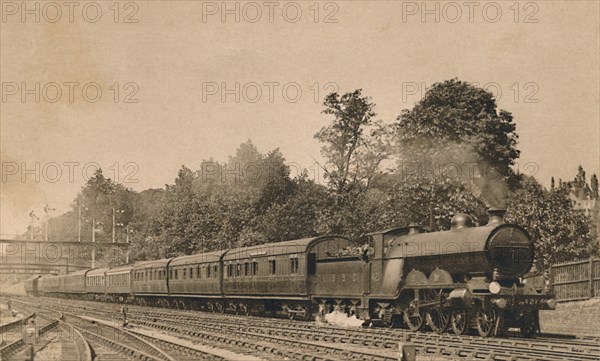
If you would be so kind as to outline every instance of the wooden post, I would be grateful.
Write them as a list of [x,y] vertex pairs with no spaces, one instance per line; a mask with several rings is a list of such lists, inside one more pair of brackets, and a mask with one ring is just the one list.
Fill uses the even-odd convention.
[[[548,274],[549,272],[548,279],[548,292],[555,294],[554,291],[554,266],[550,264]],[[555,296],[557,296],[556,294]]]
[[594,297],[594,286],[593,267],[593,262],[594,260],[593,256],[590,256],[589,263],[589,297],[590,299]]

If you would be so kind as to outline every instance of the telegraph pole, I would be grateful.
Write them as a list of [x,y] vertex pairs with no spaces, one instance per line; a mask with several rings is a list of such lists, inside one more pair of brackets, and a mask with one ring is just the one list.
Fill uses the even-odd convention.
[[[95,242],[96,222],[94,218],[92,221],[92,243],[96,243]],[[91,268],[95,268],[95,253],[96,249],[94,244],[92,250],[92,255]]]
[[112,242],[115,243],[115,224],[116,218],[115,213],[115,209],[113,206],[112,211]]
[[81,206],[81,201],[78,201],[78,242],[81,242],[81,216],[82,211]]
[[129,264],[130,248],[129,244],[130,242],[130,231],[132,234],[132,239],[133,237],[133,233],[134,231],[129,229],[129,225],[127,225],[126,230],[127,231],[126,242],[128,245],[126,251],[126,261],[125,259],[126,264]]
[[115,210],[114,206],[112,209],[112,242],[115,243],[116,241],[116,213],[124,213],[124,211],[122,210]]
[[30,219],[30,241],[34,242],[34,219],[39,219],[34,213],[34,211],[32,210],[29,215]]
[[46,221],[45,228],[45,241],[47,242],[49,238],[48,239],[49,230],[48,232],[49,226],[49,221],[50,219],[49,212],[56,210],[53,208],[49,208],[48,204],[45,205],[44,209]]

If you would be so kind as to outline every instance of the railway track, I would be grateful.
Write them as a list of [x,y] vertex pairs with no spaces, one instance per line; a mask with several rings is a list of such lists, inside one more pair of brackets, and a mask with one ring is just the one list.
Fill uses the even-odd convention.
[[[351,351],[346,347],[324,343],[290,339],[283,337],[249,333],[240,331],[234,332],[228,331],[216,332],[212,330],[205,332],[194,330],[188,325],[181,328],[169,327],[164,324],[156,324],[137,322],[136,324],[166,331],[170,335],[174,334],[190,341],[196,341],[201,340],[203,345],[215,348],[220,350],[224,348],[234,352],[234,357],[224,358],[238,360],[245,358],[256,360],[261,359],[275,361],[285,359],[320,360],[353,360],[394,361],[398,360],[398,352],[394,350],[355,349]],[[129,332],[139,337],[148,339],[155,345],[165,345],[165,349],[170,346],[164,343],[173,343],[168,339],[155,337],[138,329],[130,329]],[[118,314],[97,310],[92,310],[87,307],[81,307],[78,311],[87,315],[104,316],[103,318],[118,319]],[[174,355],[175,359],[185,359],[185,355]],[[208,355],[208,359],[216,359],[215,355]],[[85,316],[78,318],[92,320]],[[177,348],[181,349],[182,344],[178,343]],[[95,322],[95,328],[101,322]],[[196,355],[192,360],[198,360]],[[190,352],[186,350],[184,354]]]
[[[0,347],[0,359],[9,359],[25,352],[30,352],[34,353],[39,351],[45,347],[49,341],[43,337],[50,331],[56,328],[59,324],[62,313],[55,311],[48,311],[34,310],[26,305],[17,308],[24,314],[23,318],[2,326],[0,330],[2,334],[2,340],[7,343]],[[31,351],[27,350],[30,345],[24,335],[28,332],[32,334],[37,334],[36,338],[38,342],[31,346]],[[36,320],[33,324],[29,324],[32,320]]]
[[[502,355],[506,357],[517,355],[525,358],[538,359],[571,359],[594,360],[600,359],[600,351],[597,340],[572,340],[544,338],[537,340],[533,340],[514,337],[489,339],[471,336],[439,335],[434,333],[416,333],[398,329],[343,329],[326,325],[317,327],[314,323],[306,322],[290,322],[286,320],[257,318],[244,318],[240,316],[226,315],[212,315],[203,313],[179,311],[175,313],[171,311],[162,311],[154,309],[150,311],[144,309],[145,316],[138,313],[132,316],[138,322],[142,322],[148,325],[156,324],[161,318],[163,322],[179,321],[181,326],[186,323],[194,322],[194,327],[211,327],[218,324],[224,328],[237,328],[241,326],[246,330],[272,334],[288,337],[300,337],[317,341],[334,342],[391,349],[396,348],[399,340],[408,340],[420,347],[427,353],[435,353],[448,354],[459,345],[462,350],[461,355],[472,353],[483,354],[488,350],[498,357]],[[191,315],[195,321],[189,321]],[[207,320],[200,324],[201,319]]]
[[[532,340],[512,337],[506,338],[483,338],[471,336],[440,335],[433,333],[416,333],[398,329],[348,329],[306,322],[204,313],[195,311],[169,310],[130,306],[130,320],[137,324],[157,329],[191,339],[201,339],[205,342],[216,344],[237,346],[283,357],[298,359],[314,358],[319,359],[369,359],[378,360],[397,359],[398,341],[410,342],[416,346],[420,354],[440,355],[452,358],[502,360],[600,360],[600,349],[597,340],[571,340],[542,338],[538,340]],[[82,312],[99,317],[118,318],[119,314],[115,310],[119,305],[75,301]],[[89,307],[99,307],[101,311]]]
[[[141,330],[123,328],[118,322],[78,315],[66,311],[68,309],[72,311],[78,308],[73,306],[63,307],[59,304],[52,306],[65,309],[61,313],[61,321],[62,326],[71,330],[71,334],[75,333],[84,340],[83,353],[78,349],[76,353],[83,356],[77,360],[111,361],[132,360],[157,361],[170,361],[181,360],[185,361],[208,360],[225,360],[260,361],[261,359],[247,354],[230,352],[204,346],[198,346],[163,334]],[[44,305],[35,305],[39,308],[44,308]],[[86,346],[89,351],[85,352]]]
[[247,334],[266,337],[275,336],[285,338],[309,340],[328,343],[352,345],[392,350],[397,348],[399,339],[416,345],[421,354],[438,354],[452,356],[503,359],[509,360],[516,356],[521,359],[544,360],[600,360],[600,349],[597,344],[585,343],[566,344],[555,342],[534,341],[514,338],[508,339],[495,338],[491,339],[468,336],[440,335],[433,333],[413,333],[401,330],[371,329],[345,329],[329,326],[318,326],[313,323],[305,323],[301,325],[297,323],[254,320],[242,320],[238,318],[213,317],[189,319],[189,315],[173,315],[165,312],[160,319],[155,315],[135,315],[135,322],[146,325],[159,324],[182,330],[187,326],[193,326],[194,330],[233,332],[241,328]]

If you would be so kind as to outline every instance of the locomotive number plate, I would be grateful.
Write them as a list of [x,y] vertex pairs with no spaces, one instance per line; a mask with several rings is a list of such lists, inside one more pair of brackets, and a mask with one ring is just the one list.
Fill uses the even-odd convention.
[[540,302],[541,300],[537,298],[520,298],[522,299],[518,299],[516,303],[519,306],[537,306]]

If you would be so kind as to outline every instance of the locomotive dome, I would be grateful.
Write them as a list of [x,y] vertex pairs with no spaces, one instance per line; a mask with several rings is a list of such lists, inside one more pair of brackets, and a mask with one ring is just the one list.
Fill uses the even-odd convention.
[[475,226],[475,223],[473,219],[470,215],[463,213],[459,213],[455,215],[454,215],[452,219],[451,220],[451,229],[458,229],[466,227],[471,227]]

